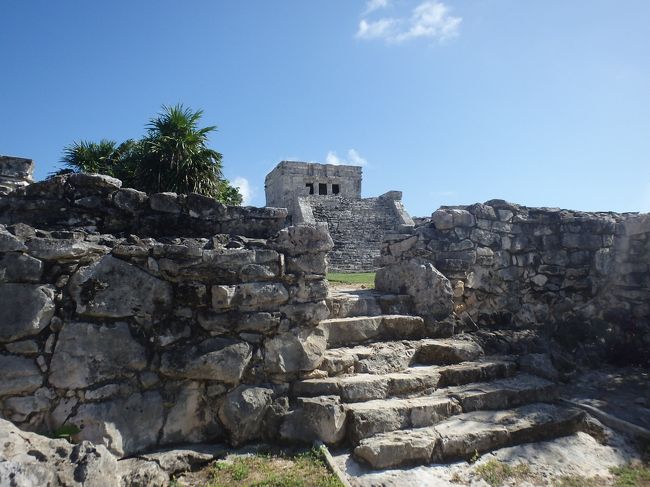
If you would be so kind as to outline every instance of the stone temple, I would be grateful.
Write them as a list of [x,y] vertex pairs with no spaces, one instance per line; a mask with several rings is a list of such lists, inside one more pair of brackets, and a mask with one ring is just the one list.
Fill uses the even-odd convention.
[[382,243],[387,235],[408,233],[415,224],[401,203],[402,193],[398,191],[390,191],[378,197],[361,198],[362,167],[288,161],[281,161],[265,178],[266,207],[288,208],[289,224],[324,222],[328,224],[329,231],[335,245],[329,256],[330,269],[336,271],[370,271],[376,268],[375,259],[379,257]]

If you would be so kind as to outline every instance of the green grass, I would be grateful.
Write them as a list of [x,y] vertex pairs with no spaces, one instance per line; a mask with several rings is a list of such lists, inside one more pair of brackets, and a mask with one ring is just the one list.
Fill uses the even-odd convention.
[[475,471],[477,475],[488,483],[492,487],[500,487],[506,480],[511,479],[522,480],[530,475],[530,467],[526,464],[522,463],[512,466],[494,459],[492,459],[476,467]]
[[621,467],[616,467],[609,469],[615,478],[615,487],[650,487],[650,467],[642,465],[626,465]]
[[368,288],[374,288],[375,272],[369,272],[367,273],[328,273],[326,277],[329,281],[334,282],[349,284],[360,284],[364,285]]
[[231,460],[224,460],[215,462],[208,468],[205,486],[210,487],[229,487],[234,486],[257,487],[343,487],[338,478],[328,470],[319,450],[315,449],[300,454],[291,456],[265,454],[260,454],[236,457]]

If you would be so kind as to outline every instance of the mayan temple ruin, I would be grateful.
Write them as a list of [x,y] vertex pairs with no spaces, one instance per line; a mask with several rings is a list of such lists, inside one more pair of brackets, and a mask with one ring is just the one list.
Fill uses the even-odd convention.
[[[323,444],[369,478],[377,472],[408,472],[413,465],[449,465],[518,446],[573,437],[603,450],[616,434],[630,442],[648,437],[647,404],[641,395],[632,399],[610,388],[618,383],[610,371],[608,386],[583,388],[576,379],[607,364],[648,367],[650,355],[650,214],[572,211],[556,208],[531,208],[500,200],[436,209],[415,224],[401,204],[401,193],[393,191],[374,198],[361,198],[361,167],[281,161],[266,177],[266,208],[227,206],[200,194],[148,193],[124,187],[119,179],[97,174],[66,173],[33,183],[31,160],[0,156],[0,485],[167,485],[181,473],[211,461],[228,449],[265,442],[287,446]],[[338,270],[376,270],[375,289],[337,289],[327,281],[328,268]],[[40,436],[66,430],[70,441]],[[364,486],[361,475],[344,481]],[[614,393],[623,406],[605,396]]]

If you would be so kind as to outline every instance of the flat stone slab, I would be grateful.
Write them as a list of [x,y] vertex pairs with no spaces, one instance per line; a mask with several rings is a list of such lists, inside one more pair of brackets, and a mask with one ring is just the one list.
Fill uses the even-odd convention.
[[420,317],[405,315],[380,315],[323,320],[319,325],[328,335],[328,348],[352,345],[385,339],[416,339],[424,337],[425,331],[424,320]]
[[417,464],[427,464],[433,462],[444,462],[471,457],[476,452],[481,453],[508,446],[548,439],[572,434],[579,430],[585,414],[576,409],[536,403],[510,410],[500,411],[479,411],[454,416],[434,426],[379,434],[371,438],[363,439],[354,451],[354,457],[364,461],[374,468],[386,468]]
[[[414,364],[429,365],[445,365],[477,360],[484,355],[481,346],[470,340],[456,339],[430,339],[426,338],[418,340],[382,341],[349,347],[331,348],[325,351],[322,363],[319,368],[332,376],[349,373],[361,373],[382,374],[400,371]],[[334,326],[338,327],[342,325],[337,322]]]
[[310,397],[324,395],[335,395],[340,396],[343,402],[355,402],[399,396],[415,395],[436,390],[446,386],[456,386],[474,382],[494,380],[512,376],[516,371],[516,363],[506,360],[487,360],[480,362],[469,362],[447,366],[423,366],[409,367],[398,372],[392,372],[384,374],[359,374],[318,379],[309,379],[294,383],[292,392],[295,397]]

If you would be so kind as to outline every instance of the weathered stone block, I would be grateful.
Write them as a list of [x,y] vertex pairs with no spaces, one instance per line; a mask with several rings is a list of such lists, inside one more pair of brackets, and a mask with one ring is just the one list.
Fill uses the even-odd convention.
[[429,262],[417,259],[382,268],[377,271],[375,279],[375,286],[377,290],[395,294],[407,294],[412,297],[414,310],[418,314],[434,317],[440,319],[449,315],[453,308],[453,292],[449,280],[444,276]]
[[21,284],[5,283],[0,285],[0,342],[13,341],[22,338],[39,334],[48,325],[55,312],[55,306],[53,300],[54,296],[53,287],[28,284]]
[[123,377],[145,368],[147,363],[144,347],[132,338],[127,323],[120,323],[111,326],[72,322],[64,324],[55,348],[51,363],[50,383],[57,388],[66,389],[73,389],[84,388],[94,384]]
[[273,395],[273,390],[261,387],[252,387],[241,385],[226,395],[223,403],[219,410],[219,418],[229,432],[232,446],[238,446],[246,442],[260,437],[262,430],[262,422],[271,402]]
[[111,318],[122,318],[132,316],[141,319],[148,320],[165,315],[170,310],[173,296],[171,284],[154,277],[137,267],[112,256],[108,255],[89,266],[80,268],[72,277],[70,281],[70,292],[76,304],[76,312],[83,316]]
[[285,252],[290,255],[297,255],[307,253],[318,253],[330,251],[334,245],[327,228],[327,224],[318,224],[310,225],[302,224],[282,229],[275,237],[269,240],[269,244],[272,248],[281,252]]
[[292,332],[281,333],[274,338],[266,341],[264,348],[264,361],[266,370],[273,374],[292,373],[302,371],[310,371],[316,369],[322,360],[324,351],[327,347],[327,337],[322,329],[316,328],[311,330],[297,329]]
[[24,251],[28,249],[23,242],[15,236],[10,233],[6,230],[4,226],[0,225],[0,252]]
[[182,347],[163,353],[161,359],[160,373],[169,377],[183,379],[206,380],[220,381],[231,384],[239,382],[252,356],[252,351],[250,345],[243,341],[223,338],[210,338],[197,345]]
[[0,397],[29,394],[37,389],[42,385],[43,381],[40,371],[33,360],[22,357],[7,355],[0,355],[0,368],[2,379],[0,382]]
[[40,281],[42,273],[42,262],[26,254],[10,252],[0,257],[0,281],[19,283],[34,283]]
[[181,212],[181,208],[178,202],[178,196],[176,193],[168,192],[158,193],[150,195],[149,200],[149,204],[152,210],[172,214],[178,214]]
[[80,406],[76,414],[69,419],[68,423],[78,426],[82,431],[74,437],[79,441],[85,440],[104,445],[110,451],[119,457],[136,453],[152,447],[157,443],[159,433],[163,425],[164,414],[162,398],[159,393],[154,391],[134,394],[126,399],[118,399],[101,403],[85,404]]

